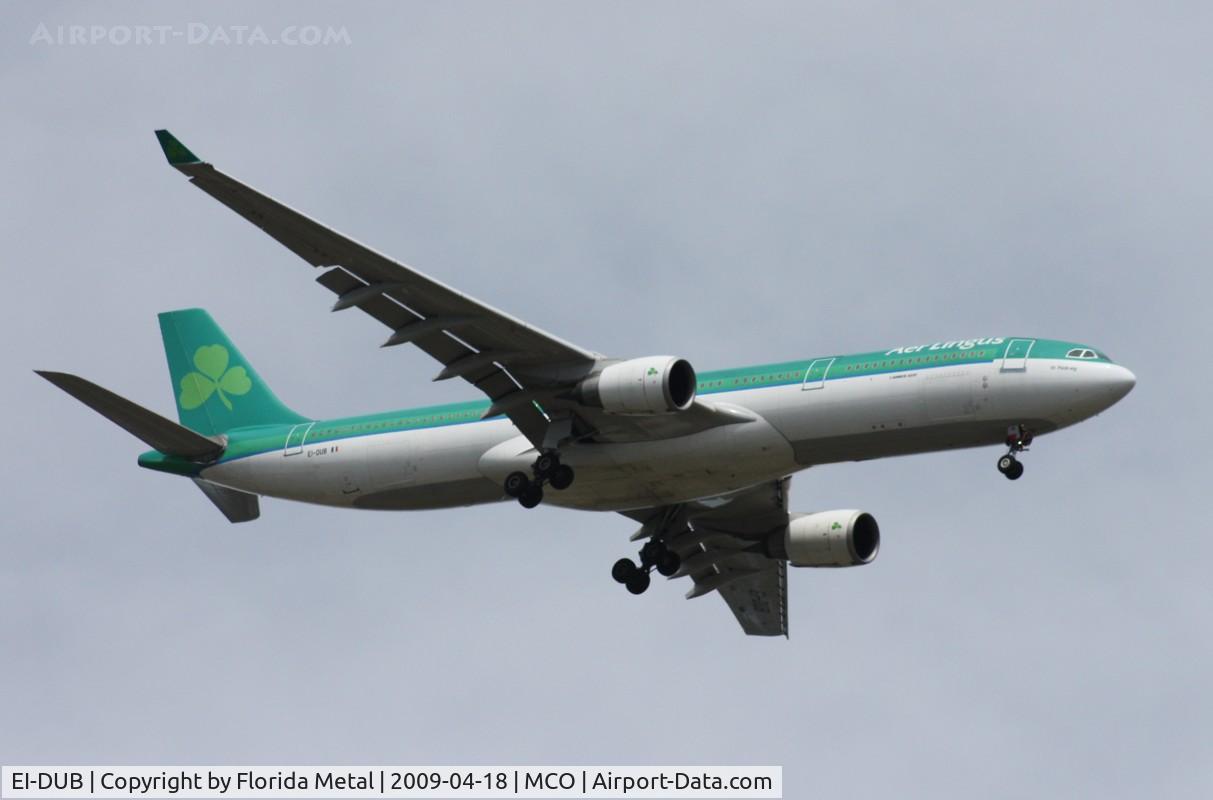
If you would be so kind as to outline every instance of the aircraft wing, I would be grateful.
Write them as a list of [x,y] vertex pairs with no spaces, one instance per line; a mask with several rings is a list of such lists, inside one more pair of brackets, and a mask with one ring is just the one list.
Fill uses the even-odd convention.
[[190,182],[254,224],[313,266],[327,268],[316,281],[338,296],[333,311],[356,307],[384,324],[391,332],[383,346],[412,343],[443,365],[435,380],[461,377],[485,393],[493,401],[485,417],[505,414],[537,448],[543,447],[551,419],[576,417],[578,424],[570,435],[598,441],[629,441],[676,436],[719,425],[749,421],[754,416],[739,409],[698,400],[685,412],[651,419],[614,417],[567,399],[567,391],[603,360],[603,355],[573,345],[475,299],[335,231],[205,163],[166,130],[155,131],[169,164],[190,178]]
[[600,357],[467,296],[320,223],[229,176],[200,160],[165,129],[155,132],[170,164],[191,179],[193,184],[257,226],[313,266],[329,268],[316,281],[337,295],[334,311],[356,306],[392,330],[384,346],[412,343],[439,361],[443,367],[435,379],[461,377],[481,389],[497,406],[494,411],[506,414],[531,441],[541,440],[548,421],[507,370],[533,364],[579,376],[589,371]]
[[623,512],[643,525],[632,539],[646,539],[658,532],[665,531],[667,545],[677,551],[682,561],[681,569],[672,577],[691,577],[693,584],[686,596],[690,599],[718,592],[735,616],[747,635],[788,636],[786,561],[766,555],[766,540],[788,524],[787,497],[790,477],[754,486],[726,496],[670,506]]

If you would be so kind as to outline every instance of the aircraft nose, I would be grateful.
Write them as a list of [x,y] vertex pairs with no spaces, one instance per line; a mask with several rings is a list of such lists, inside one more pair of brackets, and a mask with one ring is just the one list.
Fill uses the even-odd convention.
[[1113,364],[1109,365],[1101,380],[1101,388],[1108,398],[1109,405],[1119,401],[1133,389],[1136,383],[1136,376],[1128,369],[1122,366]]

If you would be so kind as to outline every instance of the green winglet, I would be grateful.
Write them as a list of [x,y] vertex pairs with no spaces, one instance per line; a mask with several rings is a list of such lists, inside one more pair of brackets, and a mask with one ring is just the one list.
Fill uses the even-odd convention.
[[154,131],[168,161],[172,165],[202,163],[200,159],[178,140],[167,129],[161,129]]

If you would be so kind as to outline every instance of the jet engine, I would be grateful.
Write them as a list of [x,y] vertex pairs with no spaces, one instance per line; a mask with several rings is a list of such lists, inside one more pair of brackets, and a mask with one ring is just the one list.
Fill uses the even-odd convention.
[[687,360],[671,356],[651,356],[614,363],[582,381],[574,392],[579,402],[602,409],[608,413],[623,415],[649,415],[673,413],[686,410],[695,401],[697,380],[696,373]]
[[771,556],[786,558],[791,565],[799,567],[843,567],[867,564],[874,560],[879,549],[880,535],[878,524],[871,514],[857,510],[835,510],[804,514],[792,514],[787,528],[773,536],[769,544]]

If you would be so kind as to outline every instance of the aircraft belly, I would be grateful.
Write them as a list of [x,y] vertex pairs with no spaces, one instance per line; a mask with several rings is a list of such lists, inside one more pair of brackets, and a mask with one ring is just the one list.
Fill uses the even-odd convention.
[[[501,488],[506,475],[517,469],[528,473],[536,454],[533,446],[506,421],[393,433],[342,440],[286,457],[279,450],[218,465],[207,470],[205,478],[245,491],[307,502],[374,509],[416,509],[460,506],[506,499]],[[788,474],[797,469],[789,443],[765,420],[716,427],[693,435],[652,442],[575,444],[565,448],[561,458],[577,471],[573,486],[563,491],[547,489],[545,503],[583,509],[612,510],[665,504],[719,494]]]
[[213,482],[246,492],[320,504],[344,506],[352,504],[354,498],[366,490],[365,439],[355,438],[303,446],[299,451],[286,455],[282,449],[217,464],[203,471],[202,477]]
[[217,464],[203,471],[202,477],[219,484],[255,494],[327,505],[373,508],[440,508],[501,499],[500,487],[487,482],[476,466],[482,453],[497,442],[516,434],[516,429],[505,421],[354,437],[318,443],[306,443],[297,451],[276,450]]
[[938,422],[930,426],[838,435],[799,441],[793,445],[797,458],[805,466],[848,461],[855,461],[910,454],[1003,444],[1007,427],[1013,424],[1025,424],[1037,434],[1050,433],[1058,428],[1052,420],[1020,417],[1011,418],[979,421],[973,420]]
[[380,509],[406,509],[443,508],[483,503],[504,499],[502,483],[487,480],[478,467],[485,451],[502,442],[517,437],[517,430],[505,419],[490,422],[399,432],[369,438],[366,458],[370,480],[368,490],[353,502],[354,507]]
[[[787,474],[797,469],[789,443],[768,423],[761,420],[718,427],[687,436],[648,442],[574,444],[562,450],[562,461],[575,469],[576,479],[571,487],[562,491],[546,489],[544,503],[580,509],[613,510],[660,505],[719,494]],[[519,436],[487,452],[480,460],[481,472],[498,486],[513,470],[527,471],[536,454],[526,440]]]
[[481,477],[442,481],[418,486],[403,486],[378,490],[356,498],[352,504],[355,508],[380,510],[414,510],[459,507],[494,502],[506,499],[501,486]]

